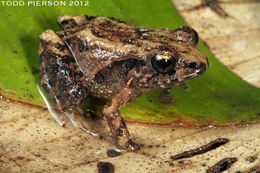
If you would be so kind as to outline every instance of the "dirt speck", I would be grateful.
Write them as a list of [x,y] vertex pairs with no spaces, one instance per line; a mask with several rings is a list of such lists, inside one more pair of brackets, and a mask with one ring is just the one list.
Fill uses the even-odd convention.
[[254,156],[249,156],[244,159],[250,163],[252,163],[258,158]]
[[15,159],[19,160],[23,160],[24,158],[25,157],[19,156]]
[[35,154],[36,157],[41,157],[41,155],[39,154]]
[[260,165],[257,165],[245,171],[244,173],[259,173],[260,171]]
[[219,0],[204,0],[205,5],[207,6],[213,11],[217,14],[221,16],[222,17],[228,17],[228,15],[222,8],[219,4]]
[[20,128],[16,130],[14,131],[16,132],[20,132],[24,130],[24,128]]
[[156,101],[161,104],[170,105],[175,105],[175,103],[173,99],[172,98],[169,93],[161,93],[157,99]]
[[173,164],[175,163],[171,162],[170,161],[169,166],[173,167],[175,165]]
[[108,150],[107,153],[107,155],[110,157],[115,157],[120,155],[121,153],[119,151],[111,149],[112,150]]
[[39,69],[33,68],[32,69],[32,74],[34,74],[34,75],[40,72]]
[[180,164],[184,164],[184,161],[181,160],[177,162]]
[[222,172],[229,169],[232,165],[234,163],[237,161],[237,158],[226,158],[224,159],[223,159],[218,162],[214,165],[208,169],[206,173],[217,173]]
[[184,152],[171,157],[172,160],[176,160],[186,158],[192,157],[196,155],[203,154],[207,152],[215,149],[229,142],[229,139],[225,138],[219,138],[207,144],[195,149],[188,151],[186,151]]
[[99,162],[98,165],[98,169],[99,173],[113,173],[114,171],[114,167],[111,163],[107,162]]
[[185,90],[188,91],[189,89],[188,85],[185,83],[183,83],[179,85]]
[[28,72],[27,68],[25,66],[24,68],[24,72]]

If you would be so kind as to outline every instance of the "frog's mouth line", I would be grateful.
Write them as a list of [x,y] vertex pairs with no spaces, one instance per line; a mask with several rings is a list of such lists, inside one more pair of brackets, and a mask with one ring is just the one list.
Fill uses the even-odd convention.
[[186,66],[188,67],[183,70],[181,69],[182,70],[178,70],[176,71],[177,77],[179,82],[182,82],[190,79],[200,75],[201,74],[206,71],[207,67],[206,64],[202,63],[196,66],[193,63],[192,65],[190,64]]

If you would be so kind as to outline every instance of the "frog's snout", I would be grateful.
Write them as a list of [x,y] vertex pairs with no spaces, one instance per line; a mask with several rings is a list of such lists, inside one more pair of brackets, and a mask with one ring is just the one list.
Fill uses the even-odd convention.
[[198,63],[195,63],[197,64],[192,67],[195,68],[195,73],[196,71],[197,75],[199,75],[206,71],[209,67],[209,62],[207,57],[204,57],[206,58],[202,61]]
[[[184,68],[183,67],[176,70],[177,77],[179,82],[181,82],[192,78],[198,76],[207,70],[209,66],[208,58],[206,56],[204,61],[195,62],[191,62],[185,63]],[[177,65],[177,66],[181,67],[181,64]]]
[[200,63],[198,66],[197,70],[196,71],[198,75],[203,74],[201,73],[205,72],[208,67],[208,64],[204,63]]
[[199,75],[206,71],[209,67],[209,62],[207,57],[205,57],[206,61],[204,62],[199,63],[197,66],[197,70],[196,70],[198,75]]

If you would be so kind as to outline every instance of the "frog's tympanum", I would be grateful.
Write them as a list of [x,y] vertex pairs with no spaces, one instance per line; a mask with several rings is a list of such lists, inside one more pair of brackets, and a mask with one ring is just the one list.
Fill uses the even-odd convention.
[[85,16],[75,16],[63,15],[58,18],[58,23],[63,30],[58,32],[51,30],[44,31],[40,36],[40,61],[41,83],[44,88],[55,102],[57,110],[70,118],[76,126],[80,127],[80,123],[76,118],[76,108],[89,96],[106,99],[107,103],[103,109],[103,113],[116,143],[119,147],[131,150],[138,150],[140,146],[132,142],[129,132],[123,119],[119,111],[121,107],[134,100],[142,94],[157,88],[168,88],[202,74],[207,69],[209,64],[206,56],[201,53],[196,47],[198,40],[198,35],[194,30],[186,26],[180,27],[174,30],[164,29],[148,29],[131,25],[113,18]]

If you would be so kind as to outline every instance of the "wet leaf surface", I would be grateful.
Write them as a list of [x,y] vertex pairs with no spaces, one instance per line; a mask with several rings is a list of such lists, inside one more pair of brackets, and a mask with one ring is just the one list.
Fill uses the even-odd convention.
[[[82,119],[87,127],[100,135],[100,138],[93,137],[72,126],[67,120],[65,128],[60,127],[51,116],[46,109],[25,104],[16,103],[9,99],[3,98],[0,94],[0,172],[96,172],[100,171],[129,172],[205,172],[227,158],[238,159],[229,167],[227,172],[256,172],[260,170],[260,138],[259,134],[260,125],[256,124],[237,126],[204,128],[149,125],[129,123],[129,120],[145,122],[168,123],[174,121],[184,121],[189,123],[198,124],[230,122],[253,122],[259,119],[259,90],[245,83],[228,71],[221,65],[200,45],[200,49],[209,54],[211,65],[210,70],[200,78],[192,80],[185,85],[175,87],[169,91],[161,90],[145,95],[135,102],[122,110],[128,120],[127,124],[134,141],[145,145],[139,153],[129,152],[122,152],[118,155],[105,121],[100,119],[94,120],[89,117]],[[38,35],[47,28],[58,30],[56,23],[56,17],[60,14],[68,13],[77,15],[82,14],[112,16],[140,26],[155,27],[165,27],[174,28],[183,24],[181,18],[175,18],[175,11],[169,2],[158,4],[158,1],[124,2],[118,1],[90,1],[90,7],[82,8],[7,8],[0,7],[0,37],[0,85],[2,89],[1,93],[13,98],[25,101],[42,106],[43,102],[36,88],[36,84],[39,79],[38,68]],[[206,21],[216,23],[213,19],[196,21],[197,25],[203,22],[203,26],[199,33],[208,33],[213,32],[217,35],[222,33],[208,28]],[[175,160],[171,159],[183,153],[191,153],[191,157]],[[225,54],[231,53],[227,59],[242,54],[227,50]],[[220,43],[213,39],[213,48],[218,44],[226,43],[232,45],[223,38]],[[206,149],[211,146],[209,151],[197,155],[199,148]],[[230,25],[220,22],[230,32],[232,27],[237,25]],[[196,10],[192,17],[200,18]],[[249,51],[254,50],[257,44],[253,45]],[[246,26],[256,26],[247,24],[251,20],[246,20]],[[253,30],[254,35],[257,39],[257,31]],[[242,12],[242,17],[247,18]],[[246,55],[252,55],[245,51]],[[251,36],[248,31],[247,37]],[[239,26],[234,29],[239,30]],[[181,1],[185,3],[190,1]]]
[[[101,170],[114,170],[114,172],[202,172],[206,172],[207,170],[226,169],[230,172],[253,170],[259,170],[260,156],[259,154],[260,150],[260,124],[256,124],[241,126],[210,128],[192,128],[168,126],[147,125],[127,123],[134,141],[144,145],[142,149],[138,152],[128,152],[122,151],[119,155],[108,129],[107,124],[104,120],[94,120],[90,118],[84,118],[84,124],[103,138],[98,138],[86,133],[76,128],[67,119],[65,128],[60,127],[45,109],[3,100],[0,101],[0,172],[76,172],[97,172]],[[176,156],[183,153],[189,153],[189,157],[183,157],[176,160]],[[231,158],[238,161],[230,163],[226,158]],[[200,147],[204,152],[198,152]]]

